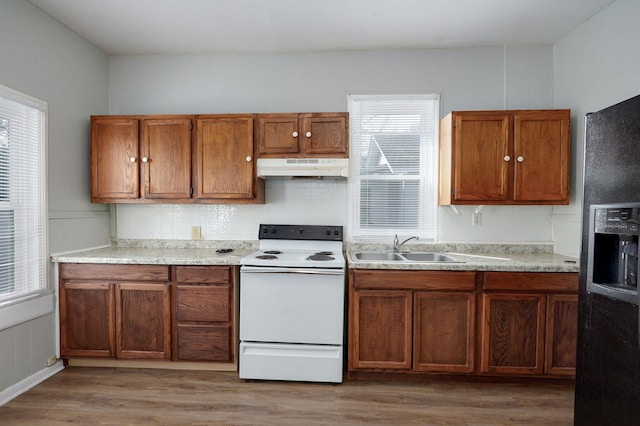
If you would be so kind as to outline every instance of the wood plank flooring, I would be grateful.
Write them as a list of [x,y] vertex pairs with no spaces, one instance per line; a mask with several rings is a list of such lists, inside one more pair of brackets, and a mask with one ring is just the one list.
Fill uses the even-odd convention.
[[379,424],[402,425],[418,424],[435,425],[571,425],[573,421],[573,386],[565,384],[499,384],[439,380],[431,383],[348,381],[338,385],[290,382],[257,381],[247,382],[240,380],[235,372],[176,371],[169,370],[70,367],[1,407],[0,425],[133,425],[142,424],[175,425],[309,425]]

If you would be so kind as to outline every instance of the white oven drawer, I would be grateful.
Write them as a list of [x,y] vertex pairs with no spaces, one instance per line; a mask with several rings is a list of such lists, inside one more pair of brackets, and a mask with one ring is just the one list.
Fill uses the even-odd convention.
[[245,273],[241,269],[240,290],[240,341],[343,345],[344,305],[345,279],[344,273],[335,275],[288,273],[280,273],[276,272],[262,273],[257,272]]
[[300,345],[254,343],[240,342],[239,377],[243,379],[272,380],[285,380],[342,383],[343,348],[338,346]]

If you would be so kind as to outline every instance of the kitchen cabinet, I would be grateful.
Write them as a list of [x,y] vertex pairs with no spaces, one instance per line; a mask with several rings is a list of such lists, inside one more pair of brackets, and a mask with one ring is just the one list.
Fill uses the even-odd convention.
[[291,113],[260,114],[256,115],[256,130],[257,152],[259,158],[315,157],[348,157],[349,152],[348,141],[349,137],[348,130],[348,113],[305,113],[301,114]]
[[481,343],[481,372],[508,375],[528,375],[571,376],[575,374],[575,358],[577,329],[577,299],[578,279],[576,273],[536,273],[486,272],[485,276],[484,293],[482,297]]
[[349,371],[461,372],[466,373],[474,372],[475,344],[476,272],[363,270],[350,270],[349,335]]
[[192,118],[187,116],[91,116],[91,202],[121,203],[134,202],[188,202],[191,198],[191,134]]
[[178,361],[208,361],[231,362],[235,361],[235,333],[234,320],[235,304],[234,283],[236,279],[235,268],[226,266],[176,266],[176,317],[177,337],[176,348]]
[[196,120],[196,193],[197,203],[212,202],[226,203],[231,202],[264,203],[264,180],[256,178],[253,133],[253,115],[229,115],[198,116]]
[[500,111],[453,111],[442,119],[440,125],[440,162],[439,205],[460,204],[568,204],[570,183],[570,110],[504,110]]
[[81,357],[146,359],[171,359],[171,316],[169,267],[161,265],[60,264],[59,270],[60,284],[60,320],[61,354],[62,358]]

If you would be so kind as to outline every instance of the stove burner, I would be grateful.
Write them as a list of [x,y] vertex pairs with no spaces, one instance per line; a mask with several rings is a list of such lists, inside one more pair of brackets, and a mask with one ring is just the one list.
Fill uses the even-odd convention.
[[335,258],[329,255],[325,254],[322,254],[326,252],[320,252],[322,253],[317,253],[313,255],[307,257],[306,260],[319,261],[325,261],[334,260]]
[[266,260],[278,259],[278,257],[274,255],[266,254],[268,255],[260,255],[256,256],[257,259]]
[[315,253],[315,255],[326,256],[332,256],[333,254],[333,252],[329,251],[322,251]]
[[267,250],[269,251],[264,251],[265,254],[275,255],[283,253],[281,251],[277,250]]

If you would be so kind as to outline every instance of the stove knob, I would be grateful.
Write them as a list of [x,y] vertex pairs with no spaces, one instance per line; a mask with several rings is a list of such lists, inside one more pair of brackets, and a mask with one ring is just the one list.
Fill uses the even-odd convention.
[[276,229],[274,228],[271,229],[271,234],[275,234],[276,233]]
[[298,232],[299,235],[302,235],[304,233],[304,229],[299,229]]
[[335,237],[336,236],[340,235],[340,233],[338,229],[337,228],[334,232]]

